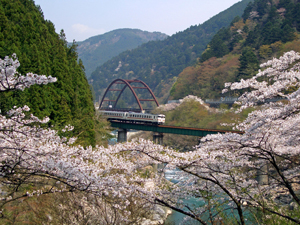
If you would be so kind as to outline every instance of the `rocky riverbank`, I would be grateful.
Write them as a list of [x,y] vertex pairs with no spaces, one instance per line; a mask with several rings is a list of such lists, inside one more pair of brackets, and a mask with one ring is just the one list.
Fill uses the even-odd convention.
[[164,223],[167,218],[172,212],[171,210],[165,207],[156,205],[153,211],[153,215],[152,219],[142,219],[141,225],[157,225],[164,224]]

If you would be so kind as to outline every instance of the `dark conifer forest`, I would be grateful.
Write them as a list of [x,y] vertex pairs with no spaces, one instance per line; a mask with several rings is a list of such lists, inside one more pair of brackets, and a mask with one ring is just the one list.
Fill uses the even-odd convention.
[[41,75],[51,75],[57,78],[58,82],[44,86],[35,85],[32,87],[23,91],[17,91],[6,93],[1,93],[0,98],[0,105],[1,113],[4,114],[14,106],[19,106],[28,105],[31,109],[31,113],[41,118],[48,116],[51,119],[48,125],[58,129],[70,124],[76,127],[71,135],[78,137],[78,143],[85,145],[95,144],[95,133],[94,110],[90,88],[84,73],[84,68],[77,55],[75,43],[68,47],[65,35],[63,31],[59,34],[56,33],[52,22],[45,20],[41,8],[35,5],[33,0],[0,0],[0,59],[16,53],[21,65],[18,72],[24,75],[29,72]]

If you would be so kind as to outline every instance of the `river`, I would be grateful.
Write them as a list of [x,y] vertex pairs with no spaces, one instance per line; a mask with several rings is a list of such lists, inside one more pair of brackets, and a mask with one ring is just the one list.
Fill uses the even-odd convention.
[[[195,220],[188,218],[188,221],[185,220],[185,218],[186,216],[178,212],[173,210],[171,214],[167,217],[167,219],[164,224],[167,225],[187,225],[185,224],[193,225],[197,225],[201,224],[201,223]],[[196,199],[192,200],[191,199],[187,202],[189,203],[202,204],[198,202],[200,201],[194,200]]]
[[[192,219],[187,220],[189,221],[184,221],[186,216],[176,211],[172,210],[172,214],[170,214],[164,224],[167,225],[184,225],[188,223],[190,225],[197,225],[202,223]],[[176,183],[180,180],[184,178],[180,177],[177,176],[176,170],[166,170],[165,173],[165,178],[170,181],[174,183]],[[187,202],[191,204],[193,204],[200,205],[205,203],[196,199],[189,199]]]
[[[167,218],[164,224],[167,225],[197,225],[201,224],[201,223],[182,214],[176,211],[172,210],[172,212]],[[186,178],[178,176],[178,170],[164,170],[164,175],[166,179],[174,183],[176,183]],[[205,204],[204,200],[192,198],[183,202],[190,204],[188,205],[193,205],[200,206]],[[116,144],[117,140],[117,138],[115,137],[110,140],[110,145]],[[233,217],[232,213],[227,211],[227,213],[225,212],[227,214],[228,218]],[[208,219],[208,215],[203,214],[202,219],[206,220]],[[159,169],[163,169],[164,165],[159,163],[158,168]],[[246,224],[250,225],[251,224],[256,224],[252,222],[249,222],[254,220],[250,220],[250,221],[246,221]],[[116,136],[116,134],[117,134],[116,130],[112,135]],[[250,218],[249,214],[244,216]],[[239,216],[235,215],[236,219]]]
[[[182,214],[176,211],[172,210],[172,214],[170,214],[164,224],[167,225],[197,225],[201,224],[201,223]],[[166,170],[165,173],[165,178],[170,181],[174,183],[176,183],[186,178],[176,175],[178,174],[178,170]],[[188,203],[190,206],[194,205],[200,207],[207,203],[206,202],[198,198],[199,199],[193,198],[191,198],[187,200],[184,200],[184,203]],[[248,225],[252,225],[256,224],[254,219],[252,215],[248,212],[245,211],[244,214],[246,221],[244,222]],[[236,220],[233,218],[238,218],[238,215],[236,210],[235,209],[234,214],[231,210],[222,211],[225,215],[229,220],[230,221],[231,219]],[[208,213],[205,213],[201,218],[205,221],[207,221],[209,217]],[[224,205],[224,207],[229,208],[228,205]]]

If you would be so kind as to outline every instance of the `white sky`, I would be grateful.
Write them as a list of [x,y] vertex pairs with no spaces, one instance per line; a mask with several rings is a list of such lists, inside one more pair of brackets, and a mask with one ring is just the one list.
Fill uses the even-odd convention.
[[171,35],[184,30],[193,25],[201,24],[220,12],[228,8],[241,0],[34,0],[36,5],[40,5],[44,13],[45,19],[52,21],[58,34],[63,28],[70,43],[74,39],[77,41],[82,41],[90,37],[108,32],[120,28],[135,28],[151,32],[156,31]]

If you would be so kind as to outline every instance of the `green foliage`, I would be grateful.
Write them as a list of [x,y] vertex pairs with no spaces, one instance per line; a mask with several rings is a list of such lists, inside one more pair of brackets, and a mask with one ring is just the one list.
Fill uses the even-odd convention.
[[54,128],[62,128],[66,125],[70,124],[75,126],[74,130],[70,135],[78,136],[78,143],[85,145],[95,145],[94,113],[94,109],[91,92],[83,69],[82,63],[78,63],[78,56],[76,50],[77,46],[75,42],[68,48],[65,36],[63,31],[58,35],[55,31],[54,25],[49,21],[45,20],[40,7],[36,6],[32,0],[0,0],[0,58],[16,53],[21,65],[18,70],[22,75],[31,72],[39,74],[51,75],[59,80],[56,83],[45,86],[40,86],[36,85],[24,91],[18,91],[6,93],[1,93],[0,100],[0,106],[1,112],[5,114],[8,110],[14,106],[20,106],[27,105],[31,108],[31,112],[40,118],[47,116],[51,119],[49,126],[54,126]]
[[259,68],[259,62],[256,55],[255,54],[252,50],[251,48],[245,48],[242,53],[242,54],[239,59],[240,63],[240,66],[238,70],[238,74],[236,80],[245,79],[247,79],[251,77],[256,74]]
[[[245,35],[245,40],[244,47],[251,47],[257,49],[262,45],[269,45],[275,42],[281,41],[283,44],[296,38],[295,37],[294,30],[298,30],[296,22],[299,13],[295,13],[295,9],[299,3],[290,3],[286,9],[282,9],[283,3],[277,5],[270,0],[257,0],[249,4],[246,8],[243,15],[244,22],[251,20],[255,22],[255,28],[250,30],[248,26],[244,29],[240,30],[238,34],[235,29],[231,28],[238,22],[238,18],[235,18],[232,22],[230,27],[222,29],[215,35],[210,43],[209,42],[208,49],[201,55],[201,61],[205,61],[211,57],[221,57],[228,53],[223,49],[228,49],[233,50],[234,45],[243,39],[242,35]],[[223,30],[227,30],[226,34]],[[241,31],[245,33],[241,35]],[[285,18],[281,15],[287,16]],[[218,40],[217,44],[216,46],[216,40]]]
[[108,145],[108,140],[112,138],[113,136],[109,133],[107,132],[109,131],[113,128],[110,127],[110,123],[97,112],[96,113],[94,118],[95,128],[95,136],[97,145],[101,145],[106,146]]
[[236,55],[229,54],[221,58],[212,57],[208,60],[193,67],[189,67],[183,70],[183,72],[179,74],[178,78],[171,90],[171,97],[174,99],[179,99],[191,94],[191,95],[200,96],[203,100],[208,98],[212,99],[221,97],[221,92],[224,87],[224,83],[227,82],[234,81],[236,76],[239,65],[239,57],[240,56]]
[[110,59],[124,51],[133,49],[149,41],[163,40],[168,37],[168,36],[159,32],[152,32],[143,31],[136,29],[116,29],[118,30],[111,31],[102,35],[95,36],[81,42],[78,42],[78,50],[79,58],[81,58],[86,69],[86,76],[89,78],[94,70]]
[[[188,127],[212,129],[227,130],[231,130],[231,126],[222,126],[223,123],[231,124],[235,122],[244,120],[247,116],[253,109],[249,109],[245,110],[238,114],[235,113],[234,110],[228,109],[228,105],[222,105],[217,109],[212,108],[208,109],[194,100],[189,100],[184,102],[174,109],[169,111],[159,111],[159,109],[155,109],[154,113],[161,113],[166,115],[166,125],[176,126],[183,127]],[[195,146],[199,144],[199,137],[183,135],[168,134],[164,134],[164,144],[180,151],[193,151]],[[145,132],[141,134],[136,138],[152,139],[152,134],[149,132]]]
[[[294,225],[295,223],[291,221],[281,217],[274,214],[269,213],[265,213],[262,218],[262,222],[263,220],[264,224],[277,225]],[[276,210],[277,211],[282,211],[284,210],[289,217],[294,218],[297,220],[299,219],[300,215],[299,207],[293,210],[289,210],[287,207],[283,207]]]
[[[276,4],[271,1],[265,0],[256,1],[253,4],[249,5],[248,11],[251,10],[252,12],[257,11],[259,14],[259,16],[252,19],[257,22],[256,26],[249,34],[246,40],[245,45],[253,47],[257,49],[262,45],[268,45],[278,41],[286,42],[291,41],[295,38],[294,32],[299,30],[298,21],[300,6],[297,2],[293,3],[289,1],[282,2],[282,1],[278,4]],[[245,21],[247,19],[251,19],[251,16],[249,13],[244,13],[243,17]]]
[[226,107],[224,106],[217,110],[209,110],[202,105],[198,102],[193,100],[185,101],[173,110],[165,112],[160,112],[166,115],[166,123],[167,125],[187,127],[214,129],[228,130],[232,128],[228,127],[225,127],[220,124],[225,123],[230,124],[237,120],[241,120],[245,118],[250,111],[245,111],[241,114],[237,114],[232,110],[226,109]]
[[226,44],[225,41],[230,38],[231,38],[231,36],[229,28],[221,28],[223,29],[219,30],[217,34],[213,37],[208,46],[208,49],[202,54],[201,59],[202,62],[207,60],[212,57],[216,57],[219,58],[229,53],[229,48]]
[[[201,56],[199,63],[191,67],[184,69],[173,86],[170,93],[172,99],[177,99],[182,98],[189,94],[197,95],[203,99],[210,98],[222,98],[221,91],[225,82],[237,81],[241,79],[246,79],[256,74],[259,68],[259,64],[273,57],[279,57],[284,50],[288,51],[292,49],[299,51],[296,43],[297,33],[300,27],[298,24],[300,12],[300,5],[299,1],[288,1],[256,0],[246,6],[241,20],[238,16],[233,19],[229,27],[223,28],[217,32],[217,33],[208,44],[206,49]],[[224,60],[233,55],[238,56],[238,63],[232,63],[224,68]],[[232,96],[237,96],[241,94],[237,91],[233,93],[228,93]],[[289,44],[294,42],[296,44]]]
[[194,64],[202,53],[206,46],[213,36],[224,26],[228,26],[235,17],[242,14],[243,10],[251,0],[243,0],[230,8],[220,13],[201,25],[192,26],[184,31],[175,34],[162,41],[151,41],[135,49],[126,51],[108,61],[98,68],[93,72],[89,81],[92,85],[96,95],[96,99],[103,94],[103,90],[116,78],[131,79],[139,79],[144,81],[154,92],[157,97],[162,101],[168,99],[168,91],[161,91],[160,87],[170,88],[174,81],[174,78],[185,68]]

